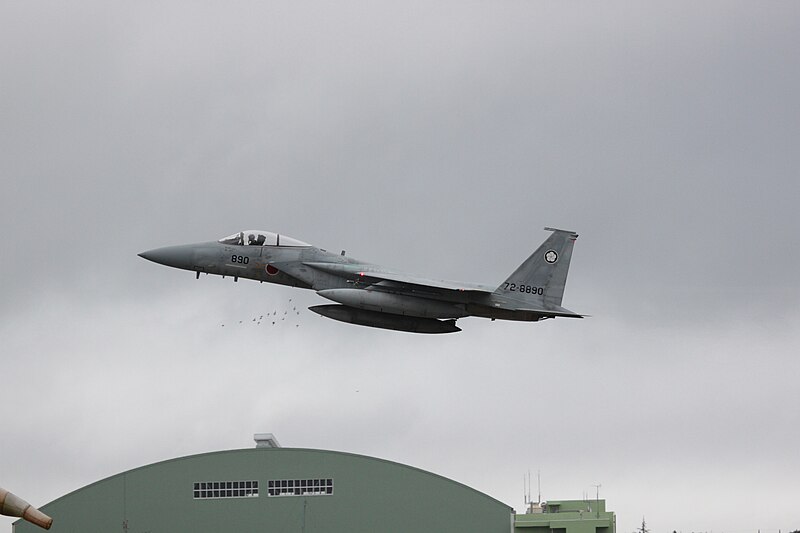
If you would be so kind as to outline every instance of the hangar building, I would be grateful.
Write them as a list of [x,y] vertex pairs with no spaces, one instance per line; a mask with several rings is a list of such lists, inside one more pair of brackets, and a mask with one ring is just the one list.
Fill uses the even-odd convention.
[[[172,459],[120,473],[72,492],[39,508],[54,519],[51,532],[109,533],[206,532],[252,532],[256,531],[350,533],[368,532],[493,533],[572,533],[566,521],[544,523],[546,515],[515,515],[513,509],[496,499],[450,479],[412,467],[385,460],[342,452],[278,447],[273,437],[267,433],[256,448],[214,452]],[[14,523],[13,533],[31,533],[43,531],[36,526],[20,520]],[[573,533],[615,533],[613,529],[596,528],[587,526]]]

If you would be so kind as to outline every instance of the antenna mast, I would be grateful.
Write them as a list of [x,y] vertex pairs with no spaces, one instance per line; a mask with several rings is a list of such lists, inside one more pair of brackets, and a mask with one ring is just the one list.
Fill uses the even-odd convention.
[[541,504],[541,487],[540,470],[537,470],[537,491],[538,489],[537,503]]
[[527,507],[527,514],[536,513],[542,513],[541,476],[539,469],[537,471],[537,501],[534,502],[532,498],[532,487],[531,472],[529,468],[526,480],[524,479],[525,504]]
[[[596,517],[599,518],[599,488],[603,485],[599,484],[595,484],[597,485],[593,485],[596,489]],[[646,532],[641,532],[644,533]]]
[[523,477],[523,486],[524,498],[524,502],[526,506],[531,503],[530,498],[530,469],[528,472],[527,478]]

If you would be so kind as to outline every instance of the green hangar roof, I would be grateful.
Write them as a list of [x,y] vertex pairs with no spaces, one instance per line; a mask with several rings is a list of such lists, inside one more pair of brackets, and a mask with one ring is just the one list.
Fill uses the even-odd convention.
[[[278,448],[257,448],[208,453],[164,461],[115,475],[77,490],[41,507],[54,521],[51,532],[80,531],[84,533],[116,531],[129,532],[247,532],[256,531],[350,533],[366,532],[509,533],[513,523],[513,510],[505,504],[464,485],[435,474],[394,462],[348,453],[306,449]],[[14,533],[42,531],[34,525],[19,521],[14,524]]]

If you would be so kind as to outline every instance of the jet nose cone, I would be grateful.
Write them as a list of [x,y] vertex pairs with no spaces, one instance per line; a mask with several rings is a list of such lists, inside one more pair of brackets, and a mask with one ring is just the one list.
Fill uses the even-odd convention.
[[155,249],[139,253],[138,256],[151,261],[167,266],[184,269],[193,269],[194,263],[194,247],[190,245],[172,246]]

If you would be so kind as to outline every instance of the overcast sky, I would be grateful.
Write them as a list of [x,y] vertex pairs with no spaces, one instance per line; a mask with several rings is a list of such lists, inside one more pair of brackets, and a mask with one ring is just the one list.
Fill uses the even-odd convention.
[[[0,209],[5,248],[0,257],[0,384],[4,404],[0,443],[0,485],[37,505],[121,471],[182,455],[253,446],[252,433],[273,431],[283,446],[341,450],[398,461],[461,481],[523,512],[523,476],[541,471],[543,499],[595,497],[595,484],[617,515],[619,533],[631,533],[644,517],[652,531],[776,532],[800,528],[800,281],[800,180],[800,2],[437,2],[72,2],[3,2],[0,6]],[[325,301],[308,291],[195,275],[145,262],[136,253],[165,245],[211,240],[251,227],[275,231],[354,257],[433,277],[493,284],[503,281],[546,237],[545,225],[579,232],[563,305],[593,318],[521,324],[462,318],[458,335],[421,336],[336,323],[305,310]],[[289,320],[256,324],[251,319],[275,312]]]

